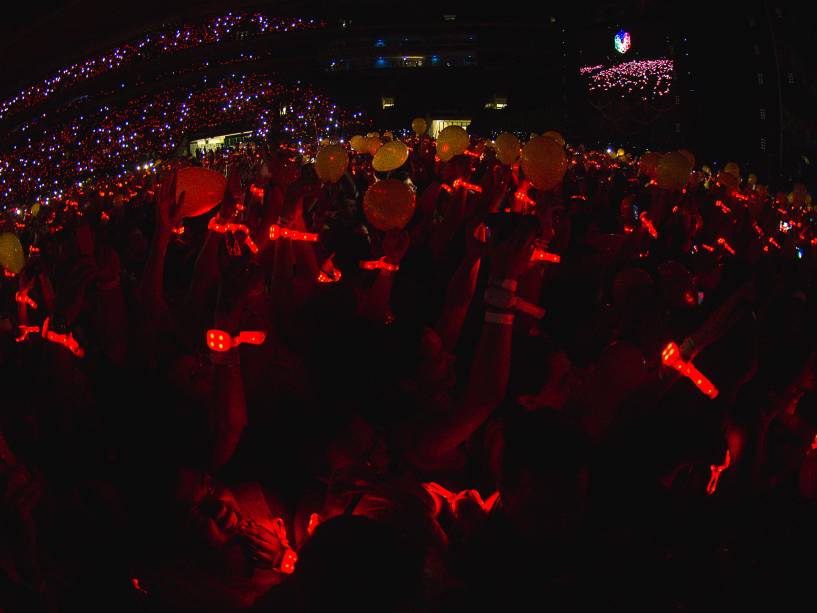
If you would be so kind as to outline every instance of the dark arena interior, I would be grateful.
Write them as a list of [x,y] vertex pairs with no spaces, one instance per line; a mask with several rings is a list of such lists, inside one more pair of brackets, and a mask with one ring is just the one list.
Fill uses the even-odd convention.
[[817,519],[817,216],[810,192],[817,192],[817,26],[805,4],[753,0],[742,3],[625,1],[493,6],[470,2],[327,2],[21,0],[4,4],[0,43],[0,612],[195,611],[374,612],[794,610],[812,601]]

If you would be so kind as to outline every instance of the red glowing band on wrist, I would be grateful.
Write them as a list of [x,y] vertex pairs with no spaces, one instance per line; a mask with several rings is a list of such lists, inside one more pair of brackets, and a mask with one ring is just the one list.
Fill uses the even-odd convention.
[[459,187],[463,187],[468,190],[474,191],[477,193],[482,193],[482,187],[465,181],[459,178],[453,182],[452,186],[455,188]]
[[295,241],[316,242],[318,241],[318,234],[314,233],[308,233],[296,231],[275,224],[271,224],[269,232],[269,236],[270,240],[276,240],[279,238],[283,238]]
[[179,236],[183,235],[185,231],[185,227],[181,224],[180,226],[172,228],[171,231],[174,234]]
[[728,252],[732,255],[736,254],[735,250],[729,245],[725,238],[721,237],[717,239],[717,243],[720,245]]
[[15,293],[15,298],[16,302],[27,305],[36,310],[38,307],[37,303],[33,299],[29,297],[26,290],[21,290]]
[[676,343],[670,342],[664,349],[661,354],[662,362],[667,366],[674,368],[684,376],[692,381],[701,392],[711,399],[717,398],[718,390],[691,362],[687,362],[682,359],[680,349]]
[[773,237],[769,237],[768,242],[778,249],[782,249],[781,248],[779,244]]
[[399,265],[391,264],[385,261],[385,257],[376,260],[366,261],[360,261],[360,268],[366,270],[373,270],[377,269],[389,272],[395,272],[399,270]]
[[84,350],[73,337],[71,333],[65,334],[59,334],[49,329],[50,319],[48,317],[44,320],[42,328],[38,326],[29,326],[19,325],[21,335],[15,339],[18,343],[26,340],[31,333],[40,333],[41,337],[51,342],[62,345],[71,351],[77,357],[82,358],[85,354]]
[[263,198],[264,194],[264,189],[253,184],[253,185],[250,186],[250,193],[255,196],[261,198]]
[[207,330],[206,337],[206,343],[211,350],[221,352],[225,352],[241,344],[246,344],[261,345],[265,340],[266,334],[262,331],[241,331],[238,336],[232,337],[225,331],[215,329]]
[[281,518],[275,518],[272,523],[272,531],[277,537],[285,550],[282,560],[279,566],[276,570],[285,574],[292,574],[295,570],[295,566],[298,559],[297,553],[292,549],[288,541],[285,524]]
[[715,202],[715,206],[719,208],[725,214],[731,214],[731,209],[720,200],[716,200]]
[[312,513],[309,518],[307,528],[307,532],[308,536],[312,536],[315,530],[322,521],[320,515],[316,513]]
[[245,224],[227,223],[221,223],[217,222],[215,216],[208,221],[208,230],[221,234],[225,234],[228,232],[236,233],[237,232],[241,232],[245,234],[244,244],[249,248],[252,253],[256,254],[260,251],[252,239],[249,228]]
[[435,518],[442,510],[444,500],[447,503],[453,514],[457,514],[460,503],[464,500],[470,500],[478,505],[484,512],[489,513],[496,505],[500,496],[499,490],[495,492],[486,499],[483,499],[477,490],[471,489],[463,490],[456,494],[452,492],[435,482],[421,484],[424,488],[431,496],[434,501],[435,507]]
[[16,275],[16,273],[14,273],[5,268],[4,269],[4,276],[7,277],[15,277]]
[[32,326],[18,325],[21,335],[15,339],[18,343],[26,340],[30,334],[36,334],[40,332],[40,326]]
[[655,239],[658,237],[658,232],[654,225],[647,215],[647,212],[642,212],[639,217],[640,220],[643,227],[646,228],[651,237]]
[[720,476],[731,464],[731,457],[728,449],[725,454],[724,464],[720,465],[710,465],[711,476],[706,488],[706,492],[709,496],[715,493]]
[[537,248],[533,252],[531,259],[532,262],[537,262],[541,261],[555,263],[560,263],[561,260],[560,255],[547,252],[541,249]]
[[530,205],[535,205],[535,201],[527,195],[527,189],[520,188],[516,191],[514,195],[515,199],[525,204]]
[[453,188],[448,185],[444,183],[442,185],[441,183],[441,189],[449,193],[451,193],[453,192]]

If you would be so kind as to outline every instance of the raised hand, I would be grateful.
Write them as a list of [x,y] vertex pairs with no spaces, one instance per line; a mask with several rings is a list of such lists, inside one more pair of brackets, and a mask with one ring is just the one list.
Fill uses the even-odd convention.
[[165,176],[156,193],[156,214],[157,228],[160,232],[169,236],[173,228],[177,227],[181,223],[182,217],[181,213],[185,195],[184,191],[180,194],[178,199],[176,198],[177,182],[177,173],[175,170],[171,175]]

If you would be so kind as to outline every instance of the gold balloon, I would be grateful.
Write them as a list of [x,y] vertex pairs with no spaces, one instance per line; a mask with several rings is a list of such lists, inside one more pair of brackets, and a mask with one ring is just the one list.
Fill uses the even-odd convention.
[[379,137],[366,137],[366,152],[374,156],[376,153],[383,144]]
[[733,174],[724,170],[718,172],[716,179],[717,183],[722,186],[727,188],[729,190],[736,190],[739,186],[739,181],[737,177]]
[[337,182],[343,175],[346,170],[348,163],[348,156],[345,149],[339,145],[329,145],[320,149],[317,154],[315,162],[315,169],[318,176],[322,181],[333,183]]
[[373,131],[366,134],[366,137],[369,138],[379,139],[380,137],[380,133],[376,131]]
[[690,166],[694,168],[696,161],[696,159],[693,153],[686,149],[680,149],[678,152],[685,156],[689,162]]
[[449,161],[452,157],[462,154],[467,148],[470,142],[467,132],[461,126],[450,125],[442,130],[438,135],[436,145],[437,154],[443,162]]
[[615,153],[616,158],[620,159],[625,158],[626,154],[626,152],[623,148],[619,148]]
[[387,172],[401,167],[406,161],[409,155],[409,151],[405,144],[398,140],[394,140],[386,143],[377,150],[372,161],[372,165],[375,171]]
[[350,140],[350,145],[352,149],[356,152],[360,153],[364,153],[367,151],[366,142],[366,138],[363,136],[358,134],[353,136]]
[[503,164],[510,165],[516,161],[520,154],[520,142],[516,136],[507,132],[503,132],[495,139],[495,145],[497,157]]
[[223,198],[226,188],[226,178],[220,173],[209,169],[198,167],[186,167],[178,170],[176,195],[177,200],[181,193],[186,192],[181,212],[182,217],[193,217],[204,214],[220,203]]
[[645,176],[653,178],[656,176],[658,167],[662,156],[660,153],[654,152],[646,152],[641,158],[639,162],[639,171]]
[[24,255],[22,246],[17,236],[7,232],[0,235],[0,265],[10,272],[16,274],[20,272],[24,265]]
[[427,123],[424,118],[419,117],[415,117],[411,123],[411,127],[417,136],[420,136],[426,133],[427,129]]
[[330,143],[329,139],[323,138],[325,139],[321,139],[320,144],[320,146],[328,146]]
[[659,186],[664,189],[675,190],[681,190],[686,184],[689,179],[692,169],[692,165],[687,157],[682,152],[670,152],[661,157],[657,170],[657,175],[656,179]]
[[375,183],[369,187],[364,196],[363,209],[364,214],[370,224],[377,229],[384,231],[393,230],[402,230],[412,218],[415,210],[415,193],[408,185],[396,179],[386,179]]
[[751,186],[755,186],[757,183],[757,177],[754,173],[750,173],[747,179],[747,183]]
[[740,182],[740,169],[738,165],[734,162],[729,162],[724,167],[723,171],[732,175]]
[[567,169],[568,162],[563,147],[552,138],[543,136],[530,140],[522,150],[521,163],[525,175],[537,189],[550,190],[557,186],[562,180]]
[[543,133],[542,136],[548,138],[552,139],[558,143],[561,147],[565,146],[566,142],[563,136],[557,131],[550,130]]
[[806,203],[806,196],[809,194],[805,185],[801,183],[795,183],[793,187],[792,195],[793,197],[792,202],[795,206],[800,207],[804,206]]
[[36,217],[38,216],[40,212],[41,206],[39,203],[35,203],[31,208],[30,212],[31,212],[32,217]]

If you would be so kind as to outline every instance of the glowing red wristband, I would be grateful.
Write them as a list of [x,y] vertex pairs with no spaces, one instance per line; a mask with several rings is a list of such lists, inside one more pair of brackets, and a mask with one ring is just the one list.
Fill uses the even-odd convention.
[[448,504],[452,512],[456,514],[460,503],[464,500],[468,499],[474,502],[487,513],[493,509],[498,501],[500,495],[499,490],[495,492],[484,501],[478,491],[473,489],[463,490],[457,494],[455,494],[444,487],[435,482],[422,483],[423,488],[429,493],[434,501],[435,507],[435,517],[441,512],[444,500]]
[[651,237],[655,239],[658,237],[658,232],[654,225],[647,215],[647,212],[642,212],[639,217],[643,227],[646,228]]
[[441,189],[449,193],[451,193],[453,192],[453,188],[444,183],[442,184],[441,185]]
[[482,187],[465,181],[459,178],[453,182],[452,186],[455,188],[459,187],[463,187],[469,190],[473,191],[477,193],[482,193]]
[[560,263],[561,259],[559,255],[547,252],[541,249],[535,248],[533,252],[531,259],[532,262],[537,262],[541,261],[555,263]]
[[307,528],[307,532],[308,536],[312,536],[315,530],[322,521],[320,515],[316,513],[312,513],[309,518]]
[[723,465],[710,465],[711,476],[706,488],[706,492],[709,496],[715,493],[720,476],[731,464],[731,457],[728,449],[725,454],[725,459]]
[[253,254],[257,254],[259,250],[257,246],[252,239],[249,228],[245,224],[227,223],[221,223],[217,222],[215,216],[208,221],[208,230],[221,234],[225,234],[228,232],[243,232],[245,236],[244,242]]
[[40,326],[31,326],[19,325],[19,328],[21,335],[15,339],[18,343],[27,340],[29,334],[35,334],[40,332]]
[[15,293],[15,298],[16,302],[27,305],[34,309],[39,308],[36,302],[28,296],[27,290],[21,290]]
[[717,243],[720,245],[728,252],[732,255],[736,254],[735,250],[729,245],[725,238],[721,237],[717,239]]
[[225,331],[215,329],[207,330],[206,337],[206,341],[209,348],[214,351],[225,352],[241,344],[246,344],[261,345],[265,340],[266,334],[262,331],[241,331],[238,336],[232,337]]
[[718,393],[717,388],[699,371],[695,367],[691,362],[685,362],[681,356],[680,349],[676,343],[671,342],[663,349],[661,357],[664,364],[675,369],[694,383],[699,390],[711,399],[717,398]]
[[250,193],[255,196],[259,198],[263,199],[264,193],[264,189],[260,187],[253,184],[253,185],[250,186]]
[[515,199],[523,203],[531,206],[535,205],[535,201],[527,195],[527,188],[520,187],[514,194]]
[[181,224],[180,226],[172,228],[171,231],[172,233],[178,235],[176,236],[180,236],[183,235],[185,231],[185,227]]
[[270,240],[276,240],[279,238],[283,238],[297,241],[314,242],[318,242],[318,234],[314,233],[308,233],[291,230],[273,223],[270,227],[269,234]]
[[727,206],[720,200],[716,200],[715,202],[715,206],[716,206],[725,214],[731,214],[731,209]]
[[385,256],[377,260],[365,261],[360,261],[360,268],[366,270],[373,270],[378,269],[387,272],[395,272],[399,270],[399,265],[391,264],[385,261]]

